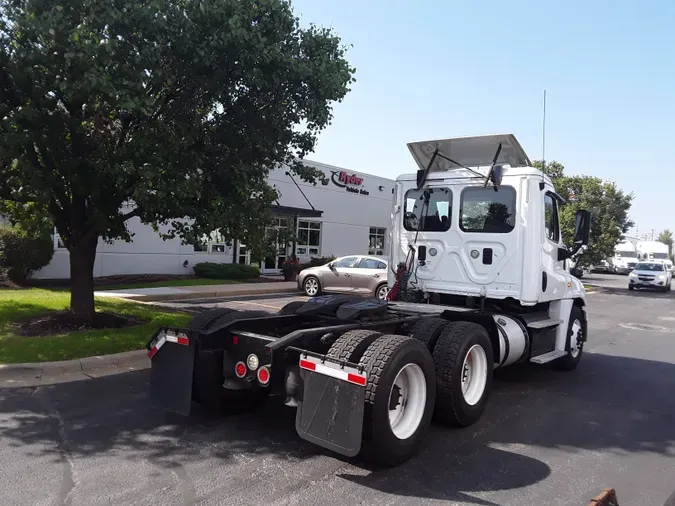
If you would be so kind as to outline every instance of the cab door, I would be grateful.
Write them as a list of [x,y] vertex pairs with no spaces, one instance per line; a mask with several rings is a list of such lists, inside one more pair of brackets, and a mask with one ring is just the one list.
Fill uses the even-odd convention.
[[558,250],[565,247],[560,229],[559,216],[559,199],[553,191],[543,193],[544,230],[542,246],[542,271],[539,301],[542,302],[562,299],[565,294],[570,276],[566,270],[564,261],[558,259]]

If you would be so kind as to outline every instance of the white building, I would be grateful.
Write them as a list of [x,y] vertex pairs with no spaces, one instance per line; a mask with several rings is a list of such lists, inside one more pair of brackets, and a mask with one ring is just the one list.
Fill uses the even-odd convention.
[[[268,182],[279,190],[280,196],[273,210],[276,226],[296,227],[298,239],[297,243],[279,251],[277,257],[266,259],[261,266],[262,273],[278,273],[283,260],[294,252],[302,263],[312,257],[340,256],[350,254],[365,254],[386,255],[394,181],[387,179],[305,160],[304,164],[323,170],[328,184],[317,182],[315,186],[304,182],[297,176],[291,176],[284,168],[270,171]],[[117,241],[110,245],[99,239],[94,270],[94,277],[131,274],[161,274],[192,275],[192,266],[201,262],[240,263],[251,264],[250,254],[238,240],[229,245],[215,233],[211,239],[200,245],[182,245],[180,239],[164,240],[148,226],[141,224],[137,217],[128,222],[129,230],[134,234],[132,242]],[[35,278],[52,279],[69,277],[69,256],[59,239],[55,237],[55,254],[49,265],[34,274]]]

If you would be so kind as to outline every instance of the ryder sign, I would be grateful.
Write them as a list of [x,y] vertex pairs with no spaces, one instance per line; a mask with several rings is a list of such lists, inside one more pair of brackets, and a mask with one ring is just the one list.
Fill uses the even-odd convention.
[[364,195],[369,195],[369,191],[357,187],[363,184],[364,179],[354,174],[350,174],[345,171],[332,171],[331,180],[333,184],[341,188],[345,188],[346,192],[356,193]]

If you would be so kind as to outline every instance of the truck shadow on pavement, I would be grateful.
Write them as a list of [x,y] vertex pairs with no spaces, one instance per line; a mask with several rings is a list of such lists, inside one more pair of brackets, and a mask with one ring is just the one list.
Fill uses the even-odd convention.
[[[294,411],[273,400],[254,413],[224,418],[211,415],[197,408],[189,418],[170,416],[152,410],[148,404],[148,370],[33,389],[0,389],[0,439],[33,457],[53,458],[54,462],[104,454],[109,458],[148,462],[179,475],[187,476],[186,467],[214,458],[213,465],[237,466],[236,476],[221,478],[222,484],[206,498],[197,496],[193,488],[182,494],[193,502],[208,499],[234,485],[245,491],[247,479],[252,484],[266,478],[260,474],[261,460],[272,459],[293,475],[293,464],[314,459],[328,459],[335,464],[329,473],[337,472],[346,489],[363,488],[413,498],[463,501],[475,504],[494,504],[489,497],[495,491],[523,488],[545,480],[552,472],[549,464],[555,455],[588,452],[646,452],[668,455],[675,451],[675,410],[671,395],[675,388],[675,364],[588,353],[575,373],[566,373],[530,366],[501,370],[494,383],[494,391],[483,419],[470,428],[454,430],[434,425],[419,454],[406,464],[394,469],[369,469],[358,458],[350,462],[333,460],[334,456],[298,438],[294,428]],[[579,495],[581,505],[596,493],[598,489],[578,490],[579,484],[568,483],[569,495]],[[295,488],[304,487],[301,475]]]

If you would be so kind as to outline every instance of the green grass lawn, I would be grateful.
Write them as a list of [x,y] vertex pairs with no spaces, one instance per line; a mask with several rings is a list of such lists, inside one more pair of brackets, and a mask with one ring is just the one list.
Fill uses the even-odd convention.
[[149,323],[125,328],[89,331],[80,331],[46,337],[26,337],[16,335],[12,330],[11,324],[20,319],[41,315],[53,310],[62,310],[68,308],[70,296],[69,291],[37,289],[20,289],[16,290],[0,290],[0,363],[39,362],[65,360],[142,349],[147,341],[160,326],[184,326],[190,320],[190,316],[183,313],[172,312],[153,306],[106,298],[96,299],[97,310],[129,316],[135,316],[149,319]]

